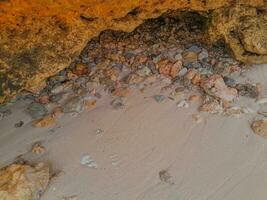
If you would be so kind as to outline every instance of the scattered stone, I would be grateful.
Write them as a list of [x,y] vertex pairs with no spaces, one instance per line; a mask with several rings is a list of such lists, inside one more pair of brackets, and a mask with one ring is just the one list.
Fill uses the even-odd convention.
[[102,134],[104,131],[101,129],[96,129],[95,132],[97,135]]
[[42,146],[42,144],[38,142],[36,143],[32,146],[31,152],[38,155],[41,154],[43,154],[45,152],[45,148],[46,147]]
[[87,154],[86,154],[84,155],[83,155],[80,161],[81,164],[86,166],[90,168],[94,168],[97,169],[98,167],[97,163]]
[[115,89],[112,93],[112,95],[119,97],[125,97],[129,96],[130,92],[130,89],[127,87],[123,87],[125,88],[119,88]]
[[186,79],[191,80],[192,80],[197,73],[198,72],[194,69],[189,69],[187,72],[187,74],[185,76]]
[[77,195],[71,195],[73,196],[63,197],[63,200],[78,200]]
[[13,164],[5,168],[0,170],[0,200],[38,200],[47,188],[49,181],[50,176],[49,171],[49,167],[42,163],[36,164],[38,165],[33,166],[21,164]]
[[169,184],[173,184],[173,182],[171,180],[172,176],[170,174],[167,170],[161,170],[159,173],[159,177],[161,181]]
[[22,121],[17,122],[14,126],[15,128],[19,128],[23,126],[24,124],[24,122]]
[[143,80],[144,82],[144,77],[140,76],[136,74],[131,74],[127,79],[128,84],[132,85],[133,84],[138,84],[142,82]]
[[198,114],[193,114],[192,117],[196,123],[201,123],[203,121],[200,115]]
[[260,93],[259,89],[255,83],[255,85],[251,84],[238,84],[236,87],[236,88],[241,96],[244,96],[252,98],[258,98],[259,96],[259,91]]
[[84,106],[86,110],[90,110],[96,107],[97,101],[95,100],[85,100],[84,105]]
[[207,78],[203,78],[200,83],[200,85],[204,90],[206,93],[212,96],[228,101],[232,101],[238,97],[238,93],[236,89],[234,88],[227,87],[224,82],[223,78],[219,75],[213,75]]
[[151,75],[152,72],[151,72],[150,68],[146,67],[143,67],[143,68],[137,71],[137,74],[142,77],[145,77]]
[[189,108],[189,103],[185,100],[180,100],[182,101],[178,102],[177,107],[180,108]]
[[189,51],[185,52],[183,55],[183,59],[188,62],[194,62],[198,60],[198,53]]
[[51,115],[49,114],[45,116],[40,119],[38,119],[32,122],[32,124],[34,127],[38,127],[38,128],[50,126],[54,125],[56,122],[55,118]]
[[198,57],[199,60],[203,60],[208,58],[209,56],[208,52],[206,52],[208,51],[203,49],[199,54]]
[[12,114],[11,110],[10,109],[6,109],[4,110],[0,110],[0,120],[1,120],[7,117]]
[[206,112],[212,114],[218,114],[223,113],[224,109],[223,108],[222,102],[215,99],[211,100],[210,100],[202,104],[200,108],[199,109],[200,112]]
[[167,98],[163,95],[155,95],[154,98],[157,103],[163,103],[166,99]]
[[48,111],[44,105],[39,103],[34,102],[30,104],[27,109],[27,113],[34,119],[37,119],[45,115],[45,113],[46,115]]
[[63,113],[63,109],[61,107],[57,107],[55,108],[54,108],[51,114],[51,116],[55,119],[59,118]]
[[179,71],[178,76],[182,76],[186,75],[188,70],[186,69],[188,68],[183,68]]
[[76,63],[75,69],[73,71],[74,74],[78,76],[81,76],[87,74],[89,72],[88,69],[87,65],[82,63],[78,63],[77,65]]
[[235,80],[229,77],[225,76],[224,75],[223,79],[226,85],[230,87],[235,87],[237,83],[236,82]]
[[63,112],[66,113],[80,113],[83,109],[84,105],[84,101],[81,97],[77,96],[70,98],[63,106]]
[[267,137],[267,118],[265,118],[263,119],[254,121],[251,126],[252,129],[254,133],[263,137]]
[[124,109],[125,107],[125,103],[123,99],[124,98],[119,97],[115,99],[111,102],[112,107],[117,110],[120,109]]
[[37,101],[41,104],[48,104],[49,103],[49,99],[50,99],[48,95],[43,95],[39,97],[38,97]]
[[186,50],[189,52],[200,53],[202,49],[198,46],[197,45],[193,45],[191,46]]

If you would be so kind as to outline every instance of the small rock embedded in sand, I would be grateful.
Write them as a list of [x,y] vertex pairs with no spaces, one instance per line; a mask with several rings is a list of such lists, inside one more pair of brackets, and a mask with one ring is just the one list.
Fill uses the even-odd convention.
[[123,98],[119,97],[115,99],[111,102],[112,107],[117,110],[120,109],[126,108],[125,107],[125,103]]
[[43,154],[45,151],[45,147],[41,145],[42,144],[38,142],[36,143],[32,146],[31,152],[35,154]]
[[170,173],[166,170],[161,170],[159,173],[159,177],[161,181],[169,184],[173,184],[171,180],[172,177],[171,177]]
[[201,123],[203,121],[200,115],[198,114],[193,114],[192,117],[196,123]]
[[263,119],[254,121],[251,126],[252,129],[254,133],[263,137],[267,137],[267,118],[265,118]]
[[51,115],[49,114],[44,117],[40,119],[33,121],[32,124],[34,127],[39,127],[37,128],[44,127],[45,127],[53,125],[57,122],[56,121],[54,117]]
[[37,119],[45,115],[48,111],[44,105],[39,103],[34,102],[30,104],[27,109],[27,113],[34,119]]
[[256,84],[238,84],[236,87],[236,88],[241,96],[244,96],[252,98],[258,98],[260,93],[260,90],[258,85]]
[[231,88],[225,85],[223,78],[219,75],[215,74],[207,78],[203,78],[200,82],[200,86],[204,89],[206,93],[212,96],[228,101],[232,101],[237,98],[238,94],[237,90],[233,88]]
[[127,87],[123,87],[125,88],[119,88],[115,89],[112,93],[112,95],[119,97],[125,97],[129,96],[130,92],[130,89]]
[[157,103],[163,103],[166,99],[167,98],[163,95],[155,95],[154,98]]
[[181,100],[181,101],[177,103],[177,107],[180,108],[189,108],[189,103],[185,100]]
[[96,107],[97,101],[95,100],[85,100],[84,102],[84,106],[86,110],[90,110]]
[[78,200],[77,195],[71,195],[73,196],[63,197],[63,200]]
[[23,126],[24,124],[24,122],[22,121],[17,122],[14,126],[15,128],[19,128]]
[[49,167],[42,163],[40,163],[35,166],[17,164],[13,164],[1,170],[0,171],[0,199],[3,200],[39,200],[41,196],[48,186],[50,174],[49,173]]
[[212,114],[218,114],[223,113],[224,109],[223,108],[222,102],[217,101],[219,100],[214,99],[212,100],[211,100],[202,104],[199,109],[199,111],[204,112],[206,112]]
[[94,169],[98,168],[98,166],[96,162],[89,156],[91,155],[86,154],[84,155],[83,155],[80,161],[81,164],[86,166],[90,168],[96,168]]

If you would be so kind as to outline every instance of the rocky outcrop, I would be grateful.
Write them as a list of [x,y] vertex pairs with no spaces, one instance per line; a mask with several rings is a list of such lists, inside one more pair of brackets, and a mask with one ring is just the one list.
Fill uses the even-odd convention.
[[47,187],[50,178],[49,171],[49,167],[42,163],[39,163],[34,167],[27,165],[17,164],[13,164],[9,166],[4,169],[0,170],[0,199],[3,200],[38,200]]
[[264,0],[239,0],[238,5],[231,0],[147,0],[143,1],[135,0],[128,1],[122,0],[75,0],[77,1],[67,0],[50,1],[48,0],[0,0],[0,103],[4,103],[14,97],[23,90],[27,90],[33,92],[38,92],[41,88],[45,86],[44,82],[46,78],[53,75],[69,65],[74,58],[78,55],[85,46],[89,39],[97,35],[102,31],[108,29],[127,31],[131,31],[146,19],[157,17],[169,10],[192,10],[201,12],[208,11],[215,11],[211,16],[210,30],[212,42],[223,38],[230,47],[237,58],[242,61],[259,63],[266,62],[266,56],[267,52],[266,43],[266,17]]

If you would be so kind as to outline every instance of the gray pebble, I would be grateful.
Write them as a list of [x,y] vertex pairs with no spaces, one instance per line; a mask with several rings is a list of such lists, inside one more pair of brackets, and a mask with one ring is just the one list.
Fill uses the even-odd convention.
[[75,112],[78,113],[82,111],[83,110],[84,102],[82,98],[78,96],[77,96],[70,98],[63,106],[63,112],[66,113],[71,113]]
[[30,104],[27,109],[27,113],[34,119],[36,119],[40,118],[46,114],[47,114],[48,111],[44,105],[39,103],[34,102]]

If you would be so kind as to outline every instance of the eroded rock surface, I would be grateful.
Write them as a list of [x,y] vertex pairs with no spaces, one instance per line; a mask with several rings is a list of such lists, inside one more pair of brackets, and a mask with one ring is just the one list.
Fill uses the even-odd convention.
[[[108,29],[127,31],[131,31],[146,19],[158,17],[169,9],[174,10],[182,9],[186,10],[203,11],[218,10],[212,23],[216,33],[212,38],[216,40],[222,36],[227,42],[237,58],[243,61],[260,63],[266,61],[266,27],[266,17],[264,4],[264,0],[240,0],[239,3],[243,5],[235,7],[231,4],[233,0],[217,0],[219,1],[208,0],[204,1],[200,0],[182,0],[178,1],[168,0],[149,0],[143,1],[133,0],[129,1],[121,0],[105,0],[101,1],[91,0],[75,0],[77,1],[65,0],[51,1],[45,0],[6,0],[0,2],[0,103],[4,103],[14,97],[24,89],[33,92],[37,92],[45,86],[44,80],[58,72],[69,65],[74,58],[79,55],[89,39],[97,35],[102,31]],[[232,30],[239,30],[239,40],[232,36]],[[230,6],[235,10],[227,11]],[[248,52],[254,55],[243,55]],[[258,10],[254,7],[261,8]]]
[[27,165],[13,164],[4,169],[0,170],[0,199],[3,200],[38,200],[48,185],[49,179],[49,167],[42,163],[39,163],[34,167]]

